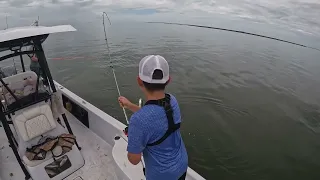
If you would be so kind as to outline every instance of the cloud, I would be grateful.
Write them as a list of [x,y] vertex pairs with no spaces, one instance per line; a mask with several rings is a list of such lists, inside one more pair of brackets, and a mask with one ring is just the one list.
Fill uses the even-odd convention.
[[154,17],[161,19],[161,17],[169,17],[173,21],[180,16],[191,18],[194,17],[204,17],[208,18],[219,15],[235,17],[254,22],[278,24],[281,25],[286,24],[292,28],[303,29],[307,29],[310,31],[320,31],[320,2],[316,0],[230,0],[226,1],[224,0],[0,0],[0,15],[8,15],[17,18],[25,18],[39,15],[45,19],[83,17],[90,15],[100,15],[103,10],[121,17],[129,17],[129,14],[151,19]]

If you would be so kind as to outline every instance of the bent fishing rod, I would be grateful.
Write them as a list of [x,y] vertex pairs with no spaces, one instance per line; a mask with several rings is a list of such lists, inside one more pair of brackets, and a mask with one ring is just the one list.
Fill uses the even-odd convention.
[[203,28],[219,30],[224,31],[232,32],[236,33],[249,35],[259,37],[270,39],[282,42],[287,43],[298,46],[315,50],[320,51],[320,49],[313,47],[297,43],[285,40],[280,39],[278,38],[267,36],[259,34],[248,32],[238,30],[223,28],[208,26],[201,25],[187,24],[180,23],[164,22],[145,22],[148,23],[159,24],[174,25],[185,26],[194,27]]
[[[113,75],[117,90],[119,97],[121,96],[121,95],[117,79],[116,75],[115,70],[112,64],[112,60],[111,58],[109,46],[106,32],[105,19],[106,16],[108,20],[110,25],[111,25],[111,22],[106,12],[103,12],[102,14],[103,20],[104,34],[107,48],[108,52],[108,55],[110,63],[110,67],[112,70]],[[125,108],[123,106],[122,108],[123,112],[127,123],[128,126],[129,124],[129,123]]]
[[[105,39],[107,47],[109,59],[110,61],[110,67],[112,70],[116,86],[118,93],[119,96],[121,96],[120,90],[118,84],[114,67],[113,68],[112,63],[109,47],[108,40],[107,38],[105,25],[105,21],[104,17],[106,16],[108,20],[110,25],[111,25],[111,22],[106,12],[103,12],[102,15],[103,19],[103,23]],[[122,106],[123,111],[127,124],[128,126],[129,124],[129,123],[125,108],[123,107]],[[145,165],[143,161],[143,155],[140,162],[142,163],[143,169],[144,175],[145,173]],[[142,105],[142,99],[139,99],[139,107],[143,106]],[[128,131],[128,127],[126,127],[125,131]],[[123,138],[126,142],[128,142],[127,140]]]

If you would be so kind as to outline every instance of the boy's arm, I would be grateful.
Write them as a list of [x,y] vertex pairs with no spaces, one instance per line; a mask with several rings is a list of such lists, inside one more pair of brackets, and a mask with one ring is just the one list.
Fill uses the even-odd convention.
[[132,103],[126,98],[122,96],[118,98],[118,99],[120,106],[128,109],[132,111],[132,112],[136,112],[141,109],[140,108],[138,105]]
[[138,105],[131,103],[126,107],[133,112],[136,112],[141,109],[140,108]]
[[132,165],[137,165],[141,160],[141,153],[137,154],[132,153],[128,152],[127,156],[130,163],[134,164]]
[[128,132],[128,145],[127,149],[128,153],[128,159],[133,165],[137,165],[141,160],[142,153],[146,146],[147,142],[147,140],[149,136],[144,129],[141,124],[141,121],[139,121],[138,117],[132,116],[130,120],[130,126]]

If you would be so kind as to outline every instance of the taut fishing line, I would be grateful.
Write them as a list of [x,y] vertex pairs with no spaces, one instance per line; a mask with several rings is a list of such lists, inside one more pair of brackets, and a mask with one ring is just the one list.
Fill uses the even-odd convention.
[[[106,12],[103,12],[102,15],[103,19],[103,23],[105,39],[107,47],[109,59],[110,61],[110,67],[112,70],[112,74],[113,72],[114,79],[118,93],[119,96],[121,96],[120,90],[119,88],[117,79],[114,67],[112,65],[112,60],[111,58],[109,46],[106,32],[105,20],[105,16],[106,16],[108,20],[110,25],[111,25],[111,22]],[[125,108],[123,106],[122,109],[127,123],[129,126],[129,123]]]
[[282,42],[287,43],[298,46],[315,50],[320,51],[320,49],[309,46],[308,46],[301,44],[285,40],[280,39],[278,38],[262,35],[254,33],[247,32],[243,31],[230,29],[215,27],[199,25],[189,24],[176,23],[166,22],[146,22],[149,23],[164,24],[173,25],[188,26],[192,27],[205,28],[218,30],[231,32],[243,34],[260,37],[274,40]]
[[[115,82],[119,96],[121,96],[120,90],[118,84],[115,71],[113,65],[112,67],[112,62],[110,54],[109,46],[107,36],[106,34],[105,21],[104,17],[106,16],[108,20],[110,25],[111,25],[111,22],[107,14],[108,13],[103,12],[102,17],[103,15],[103,21],[104,31],[105,39],[108,51],[108,54],[110,62],[110,67],[112,70]],[[129,125],[129,123],[126,112],[124,107],[122,107],[125,118],[128,125]],[[141,161],[143,168],[144,173],[145,171],[145,165],[142,159],[141,159],[140,163]],[[142,101],[140,98],[139,102],[139,106],[141,107]],[[126,142],[127,142],[127,140],[123,138]]]

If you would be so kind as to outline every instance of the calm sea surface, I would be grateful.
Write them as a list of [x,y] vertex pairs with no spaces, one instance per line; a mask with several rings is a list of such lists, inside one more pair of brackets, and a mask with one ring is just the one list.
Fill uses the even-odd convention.
[[[126,22],[116,22],[107,30],[111,48],[111,54],[122,94],[136,103],[142,95],[136,83],[139,60],[149,54],[160,54],[169,61],[172,81],[167,90],[176,96],[180,104],[183,118],[182,133],[189,155],[190,166],[207,179],[298,179],[320,179],[320,73],[320,52],[271,40],[239,34],[199,28],[167,25]],[[120,121],[126,122],[117,102],[117,94],[104,42],[102,25],[99,18],[89,22],[77,22],[71,23],[79,30],[74,33],[68,33],[50,36],[44,46],[52,73],[56,80],[77,94]],[[265,27],[265,25],[228,21],[221,22],[214,20],[204,25],[218,25],[223,27],[243,30],[268,35],[309,45],[319,45],[316,37],[275,27]]]

